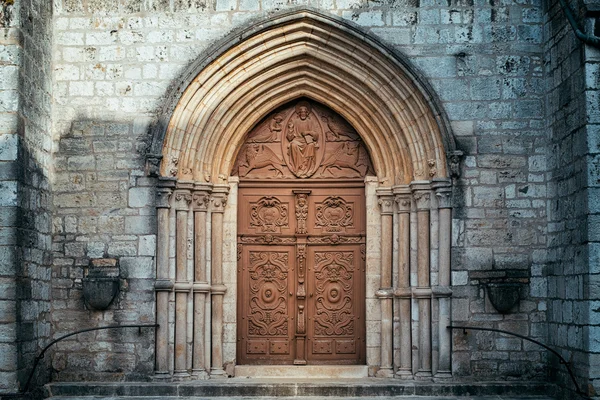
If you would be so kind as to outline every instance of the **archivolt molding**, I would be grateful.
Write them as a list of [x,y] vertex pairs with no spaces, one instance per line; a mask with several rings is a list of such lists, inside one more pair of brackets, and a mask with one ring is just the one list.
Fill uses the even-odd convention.
[[154,145],[156,151],[161,144],[163,159],[160,168],[160,176],[218,184],[226,182],[245,135],[267,114],[281,105],[301,97],[308,97],[329,107],[345,118],[361,136],[370,153],[379,181],[386,187],[415,181],[448,177],[446,153],[454,150],[454,143],[446,127],[443,116],[435,104],[431,92],[405,61],[349,23],[329,17],[312,10],[305,9],[271,19],[262,29],[246,34],[244,39],[235,43],[209,63],[193,78],[181,96],[163,133],[158,132]]

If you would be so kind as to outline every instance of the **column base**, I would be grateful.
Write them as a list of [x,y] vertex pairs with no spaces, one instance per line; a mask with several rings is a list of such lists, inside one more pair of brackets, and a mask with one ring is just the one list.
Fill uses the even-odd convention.
[[159,382],[170,381],[172,378],[172,376],[169,371],[155,371],[154,375],[152,376],[152,380],[155,381],[161,381]]
[[445,382],[443,381],[448,381],[452,379],[452,375],[450,371],[439,371],[435,374],[434,379],[434,381]]
[[227,374],[226,374],[224,369],[222,368],[211,368],[210,375],[210,379],[223,379],[227,378]]
[[198,380],[205,380],[209,379],[209,375],[205,369],[193,369],[191,375],[191,379]]
[[176,370],[173,375],[173,381],[182,381],[189,380],[190,376],[190,373],[186,370]]
[[392,378],[394,377],[394,373],[392,368],[390,367],[383,367],[385,368],[380,368],[376,373],[376,377],[381,378]]
[[431,371],[418,371],[414,376],[415,380],[432,380],[433,376]]
[[411,370],[398,370],[395,375],[395,376],[397,379],[406,380],[412,380],[415,378],[414,377]]

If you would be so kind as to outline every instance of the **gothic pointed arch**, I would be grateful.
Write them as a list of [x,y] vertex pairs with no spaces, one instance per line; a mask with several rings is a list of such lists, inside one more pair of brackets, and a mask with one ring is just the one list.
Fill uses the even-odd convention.
[[246,134],[267,114],[283,104],[302,97],[312,99],[327,106],[342,116],[356,129],[370,152],[378,179],[386,187],[415,181],[449,177],[446,154],[454,150],[454,143],[443,113],[436,103],[434,93],[409,63],[384,45],[349,22],[306,8],[276,15],[256,27],[231,35],[205,58],[192,65],[173,93],[163,113],[164,117],[155,130],[152,153],[162,155],[159,175],[216,184],[226,182]]

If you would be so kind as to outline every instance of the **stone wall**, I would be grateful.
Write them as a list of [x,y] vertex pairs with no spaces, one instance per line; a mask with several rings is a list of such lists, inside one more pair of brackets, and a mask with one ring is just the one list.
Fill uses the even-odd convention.
[[[599,298],[598,283],[599,239],[597,227],[599,171],[598,159],[600,131],[598,127],[600,120],[598,108],[599,68],[599,51],[582,45],[576,38],[557,2],[551,1],[547,10],[545,31],[547,38],[545,53],[548,90],[546,101],[547,107],[549,140],[548,171],[548,251],[547,255],[548,295],[548,339],[551,344],[560,348],[563,357],[572,362],[581,388],[593,394],[598,392],[599,352],[597,302],[592,300]],[[573,388],[566,370],[551,356],[552,376],[569,388]],[[575,12],[579,10],[577,1],[571,4]]]
[[[0,390],[13,391],[24,384],[32,367],[33,359],[50,338],[51,223],[50,202],[51,145],[51,122],[50,117],[52,78],[50,69],[53,26],[51,4],[41,0],[23,0],[19,2],[1,1],[3,27],[0,49],[0,224],[2,231],[0,237],[0,297]],[[35,377],[33,383],[45,383],[48,378],[47,364]]]
[[18,184],[22,170],[19,158],[19,147],[20,139],[18,134],[19,84],[19,67],[22,54],[22,48],[19,36],[19,13],[18,3],[16,6],[1,2],[0,7],[0,197],[0,393],[14,391],[17,387],[17,376],[16,372],[17,352],[16,336],[17,328],[16,315],[17,305],[16,282],[15,274],[18,264],[18,255],[16,249],[16,235],[18,224]]
[[[178,1],[140,1],[114,2],[57,0],[54,23],[54,133],[56,140],[54,199],[54,230],[53,323],[57,334],[100,324],[153,321],[155,236],[154,181],[144,177],[144,155],[150,139],[149,127],[169,90],[188,64],[229,31],[290,5],[278,0],[218,0],[214,3]],[[542,267],[546,236],[546,205],[544,93],[541,4],[536,0],[517,2],[430,1],[380,3],[345,1],[296,2],[290,6],[309,5],[353,21],[406,55],[432,85],[452,124],[459,148],[466,153],[455,199],[453,252],[454,322],[505,329],[545,340],[546,283]],[[53,365],[58,380],[147,378],[153,367],[152,335],[126,332],[83,335],[58,347]],[[454,334],[454,374],[496,378],[543,377],[544,353],[518,339],[491,334]],[[121,268],[109,271],[121,278],[121,294],[108,312],[87,311],[81,297],[81,278],[92,269],[89,261],[99,258],[117,259]],[[486,298],[484,283],[505,278],[523,283],[520,304],[508,315],[499,315]]]

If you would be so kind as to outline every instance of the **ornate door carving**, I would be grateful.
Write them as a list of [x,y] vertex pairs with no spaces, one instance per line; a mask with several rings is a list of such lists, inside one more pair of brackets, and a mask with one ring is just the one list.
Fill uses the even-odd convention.
[[291,187],[263,187],[241,183],[239,191],[238,240],[238,357],[240,364],[359,364],[365,362],[364,281],[365,272],[364,251],[365,242],[364,189],[360,187],[346,187],[326,188],[318,184],[307,184],[300,191]]
[[240,177],[238,209],[238,363],[246,364],[364,364],[366,360],[365,325],[365,235],[364,176],[373,170],[368,154],[358,134],[338,114],[316,103],[302,100],[278,110],[264,119],[249,135],[237,158],[234,170]]

